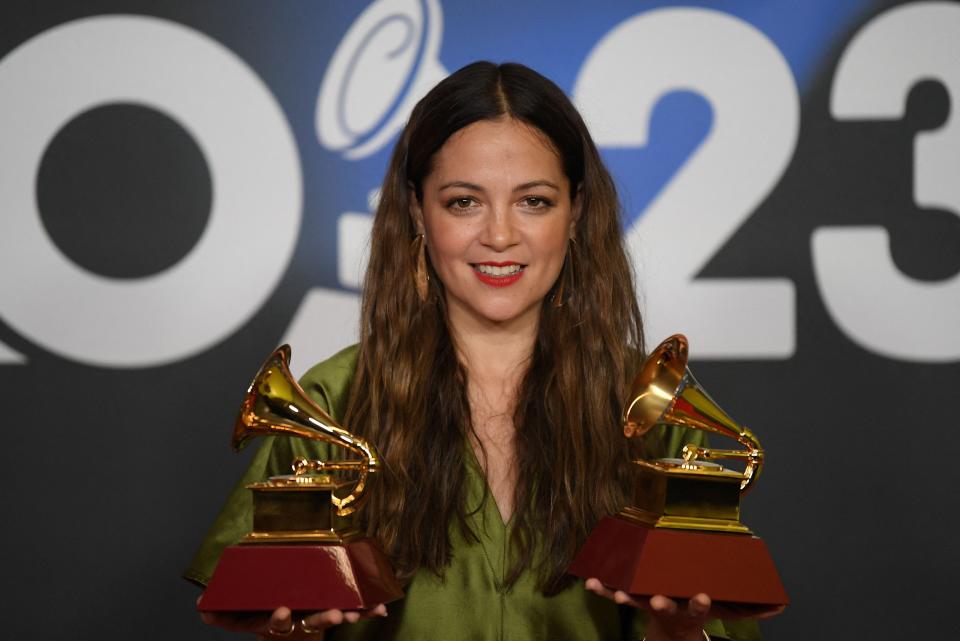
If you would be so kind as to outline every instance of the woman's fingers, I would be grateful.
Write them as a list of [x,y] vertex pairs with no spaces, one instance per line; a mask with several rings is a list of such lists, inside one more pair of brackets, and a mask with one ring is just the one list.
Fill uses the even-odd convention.
[[301,623],[302,627],[306,630],[318,630],[341,624],[345,621],[345,613],[337,609],[331,609],[311,614],[302,618]]
[[610,589],[605,586],[596,578],[590,578],[585,581],[585,588],[599,596],[612,600],[617,603],[647,610],[659,616],[673,617],[679,613],[688,618],[701,619],[705,618],[711,613],[712,601],[706,593],[700,593],[685,602],[675,600],[663,595],[655,595],[649,599],[635,597],[623,591]]
[[298,641],[318,638],[327,628],[345,623],[355,623],[363,619],[388,616],[385,604],[378,605],[363,611],[345,611],[333,609],[313,613],[298,619],[288,607],[279,607],[269,615],[252,613],[201,612],[201,618],[204,623],[233,631],[249,632],[257,635],[258,640],[273,641],[280,639],[287,641]]
[[388,616],[385,604],[379,604],[370,609],[358,611],[354,610],[345,611],[339,610],[327,610],[311,614],[302,618],[301,624],[308,630],[321,629],[345,623],[355,623],[362,619]]
[[585,583],[585,588],[601,597],[606,598],[620,604],[624,604],[643,609],[649,609],[648,605],[642,601],[636,599],[627,593],[619,590],[614,591],[606,587],[597,578],[588,578]]
[[709,596],[702,592],[688,599],[678,601],[662,595],[655,595],[649,599],[651,616],[649,620],[647,633],[650,639],[673,639],[689,641],[702,641],[703,626],[710,615],[712,602]]
[[615,591],[606,587],[598,579],[590,578],[585,581],[585,588],[601,597],[620,603],[627,603],[625,599],[630,599],[629,595],[621,591]]
[[675,600],[663,595],[655,595],[649,599],[649,610],[658,616],[705,620],[711,613],[712,601],[706,593],[700,593],[683,602]]
[[677,602],[663,595],[655,595],[649,599],[650,610],[653,612],[661,615],[672,616],[676,614],[678,607]]
[[658,616],[673,617],[679,613],[685,619],[702,619],[713,618],[734,620],[747,618],[764,619],[773,617],[783,612],[786,606],[739,605],[720,602],[715,604],[707,594],[701,592],[687,600],[675,600],[663,595],[656,595],[648,599],[641,597],[635,597],[621,591],[616,591],[608,588],[595,578],[588,578],[583,586],[595,594],[621,604],[626,604],[649,611]]
[[290,609],[285,607],[279,607],[271,615],[267,624],[267,629],[263,631],[276,636],[284,636],[292,633],[294,629],[294,623],[292,619],[292,613]]
[[629,605],[636,608],[646,609],[647,605],[641,600],[637,600],[627,593],[619,590],[614,593],[613,598],[615,602],[621,605]]
[[585,583],[585,588],[599,596],[613,600],[613,591],[608,589],[596,578],[588,578]]
[[712,601],[708,595],[704,593],[699,593],[690,599],[687,604],[687,612],[689,616],[697,618],[705,618],[709,613],[712,605]]

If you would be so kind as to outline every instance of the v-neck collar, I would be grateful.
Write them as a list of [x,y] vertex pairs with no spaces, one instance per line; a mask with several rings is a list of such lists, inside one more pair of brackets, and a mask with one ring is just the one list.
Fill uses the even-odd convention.
[[[484,512],[491,508],[496,518],[495,519],[504,530],[509,530],[514,520],[515,509],[510,518],[504,521],[501,513],[494,497],[483,469],[478,460],[472,444],[468,442],[466,443],[467,457],[467,468],[468,474],[475,476],[479,490],[476,501],[471,505],[478,505],[480,500],[484,500],[484,505],[481,511]],[[468,499],[473,498],[468,495]]]
[[493,575],[496,579],[498,589],[502,589],[506,573],[507,551],[509,536],[513,521],[513,514],[508,521],[504,522],[484,473],[471,444],[466,442],[466,473],[465,477],[467,518],[468,523],[477,536]]

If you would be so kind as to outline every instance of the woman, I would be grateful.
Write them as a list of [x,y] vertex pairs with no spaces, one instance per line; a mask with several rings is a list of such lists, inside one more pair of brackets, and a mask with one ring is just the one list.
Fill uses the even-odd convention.
[[[707,623],[711,601],[703,594],[682,605],[660,596],[641,604],[591,581],[585,587],[564,570],[598,520],[626,504],[631,455],[618,428],[624,396],[643,350],[643,333],[628,261],[623,250],[617,193],[581,118],[563,92],[550,81],[520,65],[479,62],[459,70],[436,86],[415,108],[390,161],[375,221],[364,293],[360,344],[316,367],[303,378],[304,388],[349,428],[377,445],[385,468],[361,516],[368,532],[380,541],[405,584],[405,599],[364,613],[331,611],[313,614],[295,623],[286,607],[258,620],[207,615],[208,622],[274,637],[315,638],[327,626],[333,638],[396,639],[597,639],[630,638],[700,640],[705,625],[716,638],[756,638],[755,625]],[[236,541],[249,526],[249,497],[237,490],[187,575],[205,582],[222,547]],[[287,471],[294,455],[325,458],[311,443],[268,438],[242,484]],[[675,452],[682,435],[661,433],[646,445],[649,456]]]

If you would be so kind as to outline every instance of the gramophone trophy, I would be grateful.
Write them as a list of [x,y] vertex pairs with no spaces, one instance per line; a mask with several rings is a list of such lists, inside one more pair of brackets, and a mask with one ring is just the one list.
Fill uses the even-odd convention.
[[[362,460],[312,461],[299,457],[292,462],[292,473],[247,486],[253,493],[253,529],[239,544],[226,548],[198,604],[199,611],[268,611],[284,606],[296,611],[314,611],[326,609],[363,609],[404,596],[389,563],[377,544],[354,528],[351,517],[364,500],[370,474],[378,471],[379,457],[371,444],[343,429],[304,393],[289,371],[290,348],[284,344],[271,355],[248,388],[233,432],[232,447],[239,451],[253,436],[281,434],[328,442],[348,449]],[[337,480],[331,472],[356,472],[354,481]],[[339,491],[350,491],[341,497]]]
[[[570,573],[584,578],[595,577],[608,586],[638,596],[662,595],[683,600],[701,592],[709,594],[714,602],[746,614],[773,610],[790,602],[764,543],[739,521],[740,497],[755,483],[762,469],[764,454],[754,433],[737,424],[706,394],[687,367],[687,340],[680,334],[666,339],[646,360],[631,389],[623,415],[623,428],[626,438],[642,435],[658,424],[673,424],[720,434],[744,444],[745,450],[721,450],[685,445],[681,459],[635,460],[637,480],[633,503],[614,516],[604,518],[593,531],[570,567]],[[739,459],[746,462],[743,473],[721,467],[714,459]]]

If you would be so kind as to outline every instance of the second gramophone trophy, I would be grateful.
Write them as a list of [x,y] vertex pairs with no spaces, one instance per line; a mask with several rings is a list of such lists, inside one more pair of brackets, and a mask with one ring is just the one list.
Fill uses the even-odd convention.
[[[364,609],[399,598],[404,595],[385,556],[376,543],[353,527],[352,517],[365,498],[370,474],[378,470],[379,458],[371,444],[343,429],[298,386],[289,370],[290,348],[285,345],[271,355],[251,384],[244,399],[232,438],[233,449],[239,449],[251,438],[258,435],[285,435],[327,442],[350,450],[361,460],[311,461],[300,457],[292,461],[292,473],[248,486],[253,495],[253,530],[239,544],[226,548],[197,606],[199,611],[269,611],[284,605],[295,611]],[[358,476],[351,481],[337,480],[337,473],[352,472]]]
[[[631,389],[623,415],[625,437],[641,436],[658,424],[671,424],[715,433],[734,439],[746,448],[741,450],[717,450],[687,444],[680,459],[635,460],[637,479],[632,504],[613,516],[602,519],[581,549],[570,568],[571,573],[584,578],[595,577],[608,586],[638,596],[663,595],[682,600],[703,592],[732,611],[747,614],[771,611],[790,603],[765,544],[740,521],[740,497],[756,482],[763,465],[764,454],[754,433],[737,424],[706,394],[687,367],[688,349],[686,338],[676,334],[663,342],[646,360]],[[743,473],[723,468],[714,459],[739,459],[746,462]]]

